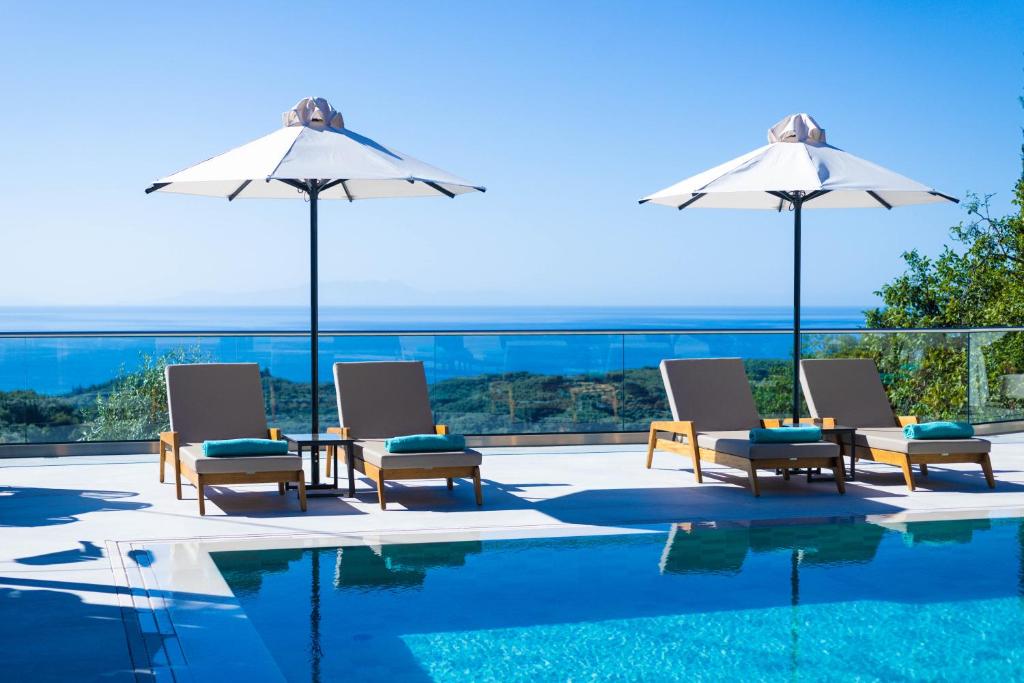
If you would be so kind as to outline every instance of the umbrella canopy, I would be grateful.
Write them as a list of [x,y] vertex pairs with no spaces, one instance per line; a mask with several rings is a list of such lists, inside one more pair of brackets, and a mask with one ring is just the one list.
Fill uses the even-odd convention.
[[792,210],[794,214],[794,326],[793,419],[799,418],[800,298],[800,247],[801,213],[803,208],[891,208],[915,204],[958,202],[955,198],[828,144],[825,131],[809,114],[799,113],[787,117],[768,130],[769,144],[643,198],[640,203],[654,203],[679,209],[696,208]]
[[321,181],[318,199],[354,199],[454,195],[485,189],[345,128],[342,116],[324,98],[305,98],[283,114],[284,126],[265,136],[156,181],[146,192],[155,191],[221,197],[231,200],[239,198],[294,198],[296,194],[295,182]]
[[311,322],[310,326],[312,399],[312,430],[319,432],[318,393],[317,209],[318,199],[342,199],[350,201],[375,198],[443,196],[448,197],[475,191],[484,192],[484,188],[390,148],[346,128],[342,115],[323,98],[304,98],[283,115],[283,127],[265,136],[156,181],[145,192],[166,192],[221,197],[230,201],[241,198],[308,198],[310,207]]

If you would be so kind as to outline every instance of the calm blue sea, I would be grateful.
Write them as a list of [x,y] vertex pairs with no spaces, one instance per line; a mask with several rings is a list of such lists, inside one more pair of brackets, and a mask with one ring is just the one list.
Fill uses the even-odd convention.
[[[431,382],[457,376],[518,372],[553,374],[603,373],[653,365],[669,357],[738,356],[749,358],[787,358],[791,343],[788,335],[767,333],[791,327],[791,311],[785,307],[396,307],[346,308],[326,307],[321,310],[320,331],[380,331],[380,336],[322,337],[320,382],[331,382],[331,364],[337,360],[414,359],[426,362]],[[299,331],[308,329],[308,311],[299,307],[77,308],[0,308],[0,332],[140,332],[138,336],[103,338],[80,336],[33,338],[11,336],[0,338],[0,390],[30,389],[46,394],[61,394],[104,382],[138,366],[144,354],[157,355],[182,347],[196,349],[202,358],[229,362],[254,361],[277,377],[308,382],[308,340],[302,337],[192,336],[188,332],[219,331]],[[857,328],[864,322],[861,307],[809,308],[803,311],[804,328]],[[629,330],[637,334],[545,335],[428,336],[396,335],[396,331]],[[762,329],[764,334],[701,334],[699,330]],[[153,337],[144,333],[155,331],[183,332],[179,337]],[[642,334],[646,330],[681,330],[675,335]]]
[[[599,307],[567,306],[419,307],[320,307],[320,327],[322,331],[470,330],[689,329],[754,328],[761,329],[785,329],[792,325],[792,307]],[[309,329],[309,309],[302,307],[194,307],[0,307],[0,332],[77,331],[221,331],[252,330],[292,331]],[[854,328],[863,324],[865,306],[805,307],[802,312],[803,327]]]

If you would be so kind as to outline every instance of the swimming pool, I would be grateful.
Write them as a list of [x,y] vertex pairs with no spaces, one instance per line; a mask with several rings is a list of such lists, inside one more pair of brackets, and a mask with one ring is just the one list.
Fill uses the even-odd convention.
[[296,681],[361,680],[419,681],[738,680],[992,680],[1024,677],[1024,519],[1009,519],[873,523],[851,520],[774,523],[677,524],[665,531],[604,536],[369,545],[328,548],[215,552],[210,555],[287,679]]

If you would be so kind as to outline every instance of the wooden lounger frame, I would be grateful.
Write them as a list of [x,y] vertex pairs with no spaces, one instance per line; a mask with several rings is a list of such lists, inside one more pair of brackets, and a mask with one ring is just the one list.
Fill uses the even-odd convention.
[[[912,454],[858,445],[855,445],[853,457],[875,461],[900,467],[903,473],[906,485],[911,492],[916,489],[912,468],[915,464],[920,468],[921,476],[928,476],[928,464],[959,463],[975,463],[980,465],[989,488],[994,490],[995,482],[989,453]],[[918,416],[896,416],[900,427],[919,423]]]
[[[285,495],[286,483],[297,482],[300,507],[304,513],[307,509],[307,505],[304,472],[301,467],[295,471],[282,471],[247,473],[242,472],[230,473],[210,473],[198,474],[180,460],[180,441],[178,432],[169,431],[159,433],[159,443],[160,483],[165,482],[165,465],[169,456],[173,454],[176,494],[177,499],[182,499],[181,479],[182,473],[197,488],[199,515],[205,515],[205,486],[223,484],[277,483],[279,495]],[[277,428],[269,428],[267,437],[274,440],[281,440],[281,431]]]
[[[751,459],[698,447],[696,427],[694,421],[656,421],[651,423],[646,466],[651,469],[655,450],[663,450],[690,457],[692,461],[695,477],[698,483],[703,483],[701,461],[720,464],[746,472],[752,494],[756,497],[761,496],[757,473],[757,469],[781,470],[785,479],[789,480],[789,469],[797,467],[824,467],[834,471],[836,485],[840,494],[845,494],[845,467],[841,453],[833,457],[803,457],[768,459]],[[761,419],[761,427],[779,427],[781,421],[774,419]],[[659,434],[670,434],[671,438],[663,438]],[[679,436],[686,441],[678,441]]]
[[[356,456],[353,463],[354,469],[376,481],[379,502],[381,509],[386,509],[386,495],[384,485],[385,481],[446,478],[449,491],[454,487],[454,478],[471,478],[473,482],[476,504],[481,507],[483,503],[479,466],[438,467],[434,468],[394,468],[382,469]],[[330,427],[327,432],[337,434],[345,438],[352,438],[349,427]],[[435,434],[444,435],[449,433],[447,425],[435,425]],[[326,475],[330,475],[329,463]]]

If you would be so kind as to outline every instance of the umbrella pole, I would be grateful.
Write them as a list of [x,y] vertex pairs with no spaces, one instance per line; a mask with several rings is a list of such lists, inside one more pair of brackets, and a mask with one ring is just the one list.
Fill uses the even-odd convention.
[[802,193],[794,193],[794,279],[793,344],[792,397],[792,417],[794,425],[799,424],[800,414],[800,397],[799,366],[801,354],[801,333],[800,329],[801,309],[801,213],[803,200]]
[[310,213],[310,338],[311,364],[311,433],[319,434],[319,398],[318,375],[318,256],[317,233],[317,215],[319,186],[316,180],[310,180],[309,185]]

